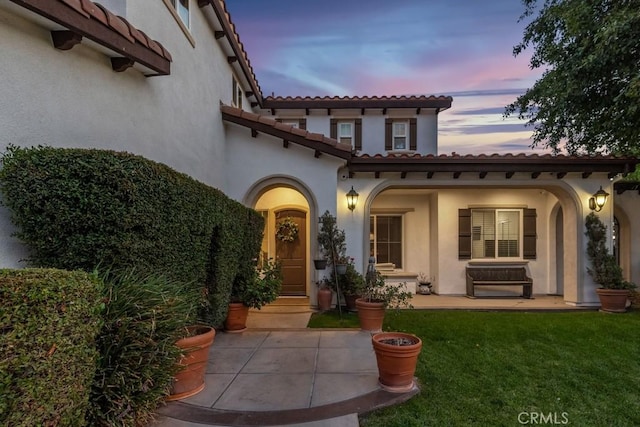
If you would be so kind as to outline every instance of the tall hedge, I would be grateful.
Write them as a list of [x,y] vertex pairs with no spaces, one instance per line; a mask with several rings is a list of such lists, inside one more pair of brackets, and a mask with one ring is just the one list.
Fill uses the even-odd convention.
[[247,254],[260,246],[255,239],[261,238],[263,219],[258,213],[227,197],[220,191],[195,180],[166,166],[129,153],[92,149],[72,149],[45,147],[20,148],[10,145],[3,157],[3,167],[0,171],[0,188],[4,196],[4,203],[12,210],[12,219],[18,230],[17,235],[30,249],[29,265],[91,271],[97,266],[119,269],[134,267],[138,270],[164,274],[169,278],[189,283],[206,284],[212,306],[205,320],[214,325],[223,324],[232,284],[247,259],[255,258],[258,252]]
[[50,269],[44,270],[33,269],[13,270],[2,269],[0,273],[0,426],[84,426],[89,404],[89,395],[96,368],[98,354],[95,341],[101,327],[102,293],[101,282],[96,276],[81,272],[70,272]]

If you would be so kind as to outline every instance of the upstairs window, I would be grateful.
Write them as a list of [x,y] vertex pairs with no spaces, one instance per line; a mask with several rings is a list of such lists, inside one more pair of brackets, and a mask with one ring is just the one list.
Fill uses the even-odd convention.
[[242,105],[243,93],[242,89],[235,77],[233,77],[232,86],[232,105],[235,107],[242,109]]
[[187,28],[190,28],[189,0],[171,0],[174,8],[183,22]]
[[389,151],[400,150],[409,150],[413,151],[417,150],[417,118],[401,119],[395,119],[387,118],[385,124],[385,150]]
[[330,137],[337,140],[338,142],[351,145],[356,150],[362,150],[362,118],[348,120],[336,119],[335,118],[330,120]]

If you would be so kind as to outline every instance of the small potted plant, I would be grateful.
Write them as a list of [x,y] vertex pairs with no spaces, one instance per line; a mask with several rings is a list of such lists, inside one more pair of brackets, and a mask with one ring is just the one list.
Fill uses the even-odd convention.
[[271,259],[264,262],[262,268],[257,268],[254,275],[247,280],[234,283],[229,309],[225,323],[225,329],[229,332],[243,332],[246,328],[246,323],[249,308],[261,309],[263,306],[276,300],[279,294],[282,283],[281,264]]
[[600,286],[596,291],[599,297],[601,304],[601,311],[616,313],[626,312],[628,299],[630,295],[630,291],[636,287],[634,284],[624,280],[622,270],[618,264],[614,256],[610,253],[606,243],[606,227],[595,213],[591,212],[586,218],[585,226],[586,230],[585,234],[588,238],[587,253],[591,266],[587,271],[596,283]]
[[356,303],[361,329],[366,331],[377,332],[381,331],[385,313],[389,309],[398,310],[402,308],[413,308],[410,303],[412,296],[411,292],[406,291],[406,283],[392,284],[386,284],[383,276],[377,271],[371,269],[367,273],[362,291],[362,296],[356,300]]
[[428,295],[432,293],[432,289],[433,277],[427,276],[424,272],[420,272],[417,277],[418,284],[417,293],[425,295]]
[[354,262],[354,258],[347,258],[346,265],[346,269],[344,274],[340,274],[340,272],[336,275],[332,272],[330,283],[334,289],[333,290],[337,292],[336,286],[339,287],[344,299],[348,311],[356,311],[357,309],[355,301],[362,296],[363,288],[365,284],[364,276],[357,271]]

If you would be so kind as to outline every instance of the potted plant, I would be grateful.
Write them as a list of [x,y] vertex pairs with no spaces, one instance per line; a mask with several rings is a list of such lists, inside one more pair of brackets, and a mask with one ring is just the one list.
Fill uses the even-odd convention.
[[412,334],[397,332],[383,332],[372,335],[372,344],[374,349],[379,375],[379,382],[383,389],[393,392],[406,392],[410,390],[414,387],[414,375],[418,359],[422,346],[422,342],[420,338]]
[[341,292],[344,297],[346,308],[350,311],[356,311],[357,307],[355,301],[362,296],[363,288],[365,283],[363,275],[358,272],[355,266],[353,258],[347,258],[345,273],[341,275],[338,270],[336,275],[332,272],[331,280],[330,283],[333,284],[337,283],[339,285],[331,285],[335,287],[335,292],[339,286]]
[[384,318],[387,309],[398,310],[402,308],[412,308],[410,301],[413,295],[406,290],[406,283],[394,284],[386,284],[383,276],[373,268],[373,264],[370,259],[370,266],[362,290],[362,297],[357,299],[356,303],[361,329],[366,331],[377,332],[381,331]]
[[178,371],[174,375],[174,379],[172,385],[171,394],[165,399],[169,401],[183,399],[195,395],[204,389],[205,385],[205,376],[210,348],[213,343],[215,335],[215,331],[212,327],[204,325],[195,325],[186,327],[184,337],[176,342],[176,346],[182,350],[183,354],[178,364]]
[[252,276],[245,280],[239,281],[235,283],[232,289],[232,294],[228,312],[225,322],[225,330],[229,332],[241,332],[246,330],[246,323],[249,308],[261,309],[261,307],[276,300],[279,294],[282,283],[281,267],[279,262],[270,259],[264,262],[262,268],[257,268]]
[[420,272],[417,277],[418,284],[417,293],[425,295],[430,295],[432,292],[432,286],[433,278],[428,276],[424,272]]
[[333,296],[333,292],[330,283],[326,278],[315,283],[318,287],[317,298],[318,309],[321,311],[327,311],[331,309],[331,307]]
[[600,286],[596,291],[599,297],[601,305],[601,311],[607,312],[618,313],[625,312],[627,308],[627,302],[630,294],[630,290],[636,287],[634,284],[624,280],[622,270],[615,258],[609,251],[606,239],[606,227],[595,213],[591,212],[586,218],[585,224],[586,228],[585,234],[588,238],[587,249],[587,253],[591,266],[587,271],[596,283]]

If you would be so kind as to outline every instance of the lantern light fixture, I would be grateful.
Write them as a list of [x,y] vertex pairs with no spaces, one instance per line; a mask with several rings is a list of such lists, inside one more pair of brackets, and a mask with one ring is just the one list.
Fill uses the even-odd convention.
[[599,212],[601,211],[605,204],[609,195],[610,194],[603,190],[602,185],[600,188],[589,200],[589,208],[594,211]]
[[347,206],[349,210],[353,211],[356,207],[359,195],[354,189],[353,186],[352,186],[350,191],[346,194],[347,202]]

